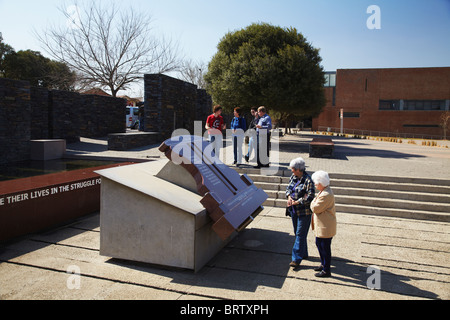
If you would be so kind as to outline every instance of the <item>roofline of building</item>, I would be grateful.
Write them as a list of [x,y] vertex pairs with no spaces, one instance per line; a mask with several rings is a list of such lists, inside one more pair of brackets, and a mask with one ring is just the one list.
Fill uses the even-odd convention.
[[324,73],[335,73],[339,70],[353,70],[351,71],[363,70],[367,71],[368,70],[400,70],[419,69],[450,69],[450,66],[444,66],[442,67],[408,67],[388,68],[339,68],[335,70],[337,71],[327,71]]

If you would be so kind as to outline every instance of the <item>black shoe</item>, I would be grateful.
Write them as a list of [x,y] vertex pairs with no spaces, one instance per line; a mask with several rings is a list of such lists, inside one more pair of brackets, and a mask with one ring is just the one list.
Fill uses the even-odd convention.
[[319,272],[323,271],[323,266],[322,265],[318,267],[313,270]]
[[252,167],[255,169],[259,169],[262,167],[259,165]]
[[247,155],[245,155],[245,160],[248,164],[249,160],[249,156]]
[[329,277],[331,277],[331,273],[330,272],[326,272],[322,270],[321,272],[315,274],[316,277],[324,278]]

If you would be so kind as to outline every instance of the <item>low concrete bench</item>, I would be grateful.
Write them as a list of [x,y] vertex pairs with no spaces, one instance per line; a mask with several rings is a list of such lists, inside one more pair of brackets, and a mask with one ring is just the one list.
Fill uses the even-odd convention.
[[320,158],[325,157],[333,157],[334,153],[334,143],[331,138],[314,138],[310,144],[309,149],[309,153],[310,157],[316,157]]
[[160,142],[160,134],[157,132],[138,132],[134,133],[124,133],[108,134],[108,150],[121,151],[125,151],[134,149],[150,145],[159,144]]
[[48,139],[46,140],[31,140],[31,160],[44,161],[59,159],[61,159],[66,151],[66,140],[60,139]]

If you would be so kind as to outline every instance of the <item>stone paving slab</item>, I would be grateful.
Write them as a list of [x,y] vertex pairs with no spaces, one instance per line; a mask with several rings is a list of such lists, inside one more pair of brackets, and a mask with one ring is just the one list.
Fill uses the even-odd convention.
[[[332,278],[324,279],[315,278],[313,269],[319,262],[312,231],[308,237],[310,259],[304,261],[298,270],[289,269],[290,253],[294,239],[291,221],[284,216],[284,209],[267,208],[252,224],[197,273],[187,270],[169,269],[151,265],[101,257],[99,251],[98,213],[65,227],[29,236],[20,241],[4,245],[0,249],[0,299],[51,299],[83,300],[106,299],[137,299],[162,300],[221,299],[254,300],[342,299],[359,300],[450,299],[449,237],[450,224],[348,214],[338,214],[338,234],[333,241]],[[381,290],[368,290],[367,285],[367,267],[376,264],[381,270]],[[72,265],[80,269],[80,290],[69,290],[67,284],[71,278],[67,271]]]

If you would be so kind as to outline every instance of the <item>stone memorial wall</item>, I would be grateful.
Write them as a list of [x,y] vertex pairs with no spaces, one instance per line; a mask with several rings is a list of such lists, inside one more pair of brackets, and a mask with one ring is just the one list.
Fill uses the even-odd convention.
[[27,160],[30,158],[30,140],[51,139],[65,139],[68,143],[79,141],[80,136],[91,138],[98,137],[103,137],[111,133],[126,133],[125,119],[126,111],[126,99],[92,95],[84,95],[74,92],[62,91],[31,87],[27,81],[19,81],[0,78],[0,164],[4,163]]
[[194,121],[201,121],[205,122],[207,117],[212,111],[212,100],[205,90],[198,89],[196,85],[161,74],[151,74],[144,77],[145,97],[145,119],[144,123],[146,132],[159,132],[162,140],[170,138],[174,130],[182,128],[186,129],[190,132],[194,132]]
[[16,81],[0,78],[0,164],[14,161],[27,160],[30,156],[31,122],[30,86],[28,82],[22,81]]
[[30,87],[31,118],[33,122],[31,126],[31,140],[48,139],[50,138],[49,127],[49,92],[47,88],[34,87]]

